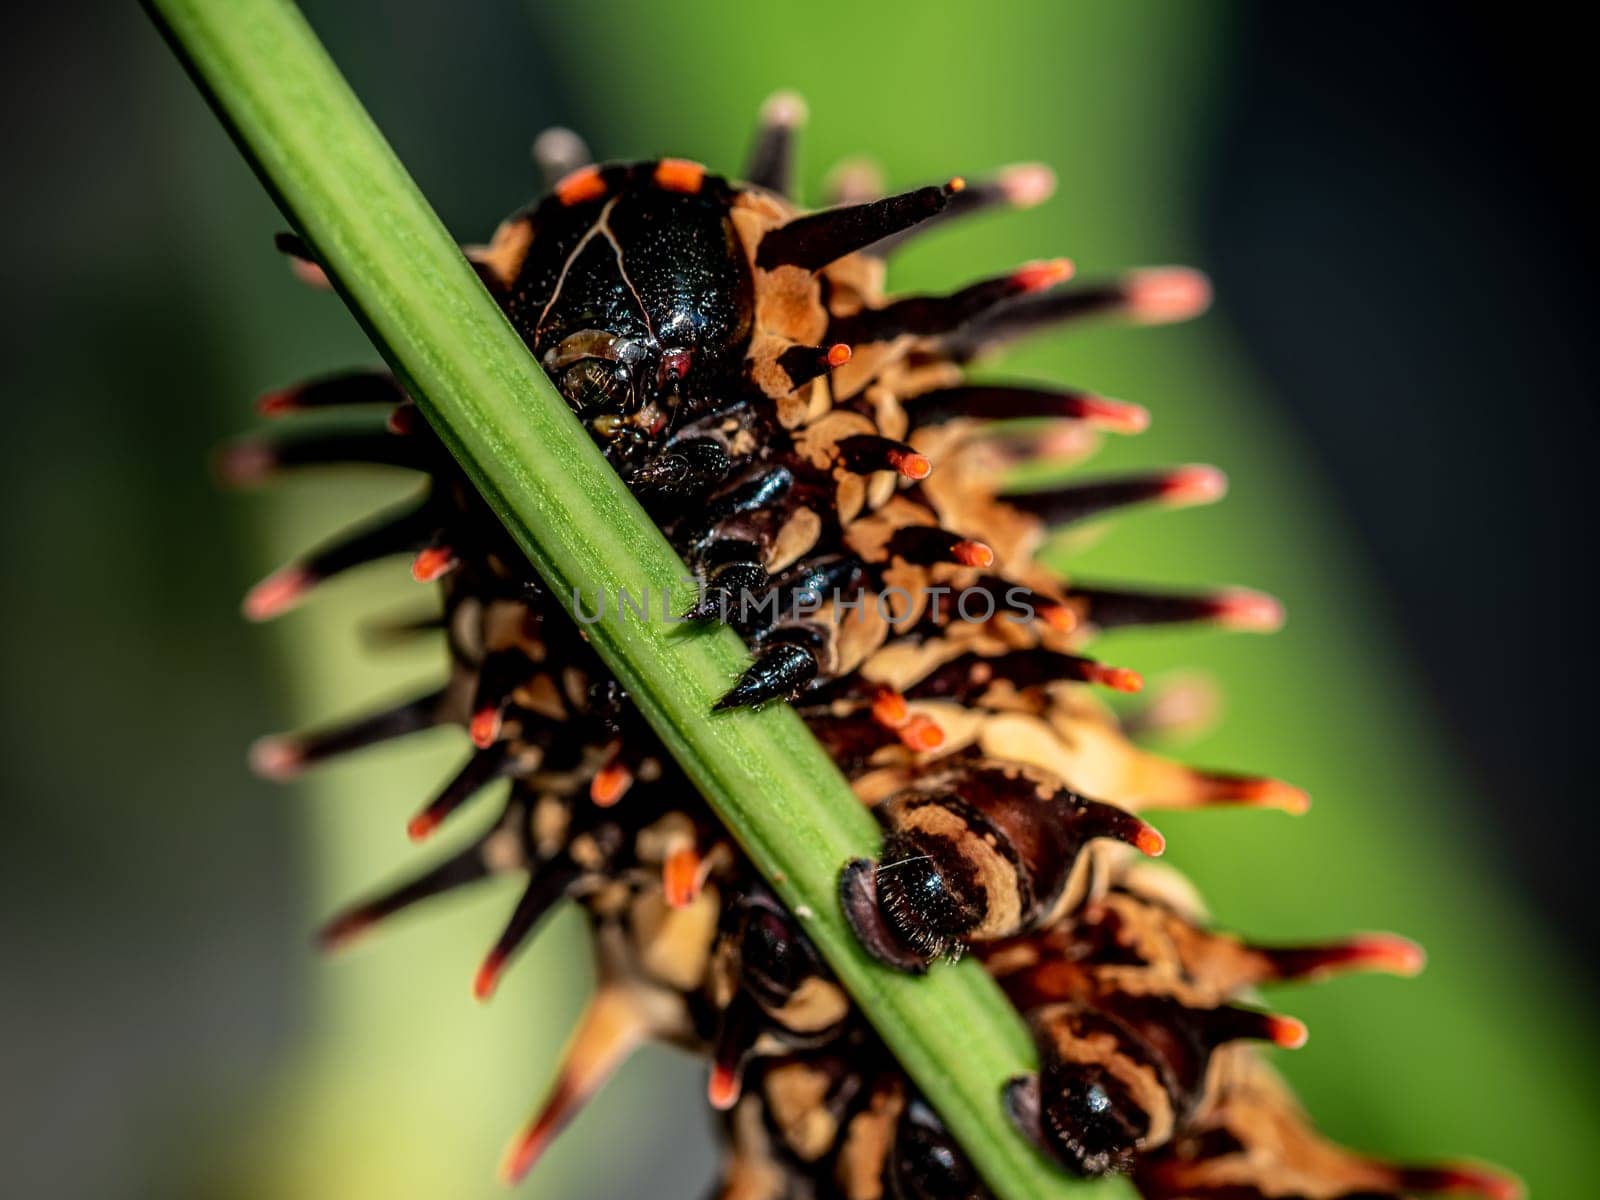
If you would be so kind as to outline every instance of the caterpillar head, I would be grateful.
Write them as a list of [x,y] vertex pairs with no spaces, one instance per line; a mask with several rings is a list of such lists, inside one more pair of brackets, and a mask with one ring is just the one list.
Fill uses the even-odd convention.
[[1109,837],[1128,842],[1149,853],[1159,853],[1163,844],[1157,831],[1124,810],[1077,796],[1047,774],[1022,767],[967,763],[921,778],[876,808],[888,831],[881,861],[856,860],[846,867],[840,883],[844,911],[866,947],[882,961],[918,973],[938,956],[958,957],[968,945],[1010,936],[1031,928],[1059,904],[1085,844],[1095,837]]
[[491,288],[498,284],[510,318],[576,414],[626,479],[665,445],[685,413],[726,394],[741,375],[752,326],[753,286],[749,263],[728,216],[732,191],[723,180],[682,159],[579,169],[560,180],[544,202],[504,224],[485,258]]

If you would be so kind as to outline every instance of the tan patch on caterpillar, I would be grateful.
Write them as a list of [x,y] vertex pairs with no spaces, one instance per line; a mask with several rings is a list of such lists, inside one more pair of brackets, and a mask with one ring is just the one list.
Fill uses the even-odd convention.
[[1059,706],[1046,715],[1062,746],[1060,773],[1076,791],[1116,803],[1131,810],[1199,802],[1204,794],[1194,772],[1188,767],[1137,748],[1106,720],[1086,717]]
[[506,220],[497,227],[489,244],[484,247],[463,247],[469,260],[486,267],[501,287],[509,288],[515,281],[525,261],[534,236],[532,218],[521,216]]
[[565,842],[570,823],[571,808],[562,798],[542,793],[534,805],[531,818],[531,830],[538,853],[547,858],[553,856]]
[[894,765],[864,772],[851,780],[852,789],[865,806],[876,807],[907,786],[911,774],[904,765]]
[[508,826],[502,826],[491,833],[484,841],[482,851],[484,861],[491,873],[506,873],[523,869],[527,866],[527,859],[523,851],[521,839],[516,829]]
[[772,1118],[788,1147],[802,1162],[813,1162],[823,1156],[833,1145],[838,1133],[838,1122],[825,1105],[831,1081],[825,1072],[800,1061],[780,1064],[768,1070],[763,1083],[763,1091]]
[[1209,918],[1209,913],[1195,885],[1177,870],[1166,864],[1135,858],[1123,863],[1118,873],[1119,886],[1154,903],[1162,905],[1194,924],[1204,924]]
[[882,300],[887,267],[883,260],[865,254],[855,253],[836,260],[825,267],[822,273],[830,284],[830,312],[836,316],[851,315],[869,303],[878,303]]
[[[780,266],[769,270],[753,267],[756,274],[755,325],[761,332],[781,338],[792,344],[812,345],[821,341],[826,333],[828,318],[821,304],[819,283],[811,273],[795,266]],[[735,209],[735,224],[738,225],[738,213]]]
[[909,422],[904,409],[895,393],[891,389],[880,384],[876,384],[866,389],[865,398],[872,408],[874,421],[880,433],[890,438],[904,439],[909,427]]
[[1124,893],[1111,893],[1096,905],[1097,924],[1104,913],[1115,917],[1118,944],[1129,948],[1141,961],[1140,965],[1111,964],[1095,972],[1105,987],[1130,994],[1160,994],[1194,1008],[1210,1008],[1227,1002],[1272,971],[1265,959],[1234,936],[1203,929],[1162,905]]
[[[845,525],[855,520],[879,489],[873,486],[880,480],[881,475],[865,478],[851,474],[843,474],[837,481],[835,496],[838,520]],[[892,492],[894,481],[888,480]]]
[[840,987],[822,976],[814,975],[807,977],[782,1006],[770,1012],[786,1029],[799,1033],[816,1033],[834,1026],[849,1013],[849,1000]]
[[517,705],[554,720],[563,721],[568,718],[568,711],[553,679],[547,674],[540,674],[516,688],[511,697]]
[[858,413],[840,410],[829,412],[799,431],[795,437],[796,452],[813,467],[821,470],[834,465],[838,454],[837,443],[850,436],[877,433],[876,429],[868,418]]
[[764,569],[773,575],[797,561],[813,548],[821,534],[822,524],[819,514],[808,508],[802,508],[795,511],[779,530],[768,553]]
[[899,529],[911,526],[935,526],[938,522],[927,508],[904,497],[896,496],[887,501],[873,513],[851,522],[844,531],[846,545],[866,562],[883,562],[889,558],[887,543]]
[[853,353],[850,362],[832,372],[831,377],[834,395],[841,401],[853,398],[878,381],[890,366],[904,354],[909,339],[898,338],[885,342],[874,342],[852,347]]
[[572,708],[581,710],[588,702],[590,683],[587,673],[577,667],[569,666],[562,670],[561,675],[562,692],[566,701]]
[[680,811],[672,811],[640,830],[635,839],[636,854],[642,863],[660,865],[676,850],[695,844],[696,839],[694,823],[688,815]]
[[882,646],[890,634],[890,626],[878,607],[874,593],[862,593],[859,607],[845,611],[831,599],[819,609],[817,620],[832,632],[830,640],[833,658],[838,673],[849,673]]
[[484,649],[490,652],[518,648],[534,662],[542,661],[548,651],[539,633],[538,622],[531,620],[530,608],[520,601],[498,600],[489,604],[483,613],[481,643]]
[[687,907],[674,908],[667,905],[659,888],[638,895],[633,904],[629,924],[640,966],[653,979],[671,988],[685,992],[697,989],[705,978],[716,936],[721,906],[720,895],[715,885],[708,883]]
[[847,1200],[881,1200],[883,1194],[882,1179],[884,1166],[892,1146],[896,1124],[904,1107],[904,1098],[897,1084],[876,1088],[868,1107],[849,1121],[836,1163],[836,1180]]
[[920,756],[922,761],[927,762],[952,755],[971,745],[979,736],[989,714],[952,701],[942,700],[917,700],[908,702],[907,709],[910,714],[925,716],[938,725],[944,736],[944,741],[935,749]]
[[748,1095],[737,1107],[731,1122],[732,1147],[718,1200],[782,1200],[790,1192],[787,1172],[774,1158],[759,1099]]
[[[958,456],[943,459],[941,469],[934,471],[923,484],[923,491],[933,505],[942,525],[965,535],[980,536],[994,552],[998,563],[1023,565],[1030,562],[1045,533],[1038,519],[996,499],[991,476],[976,477],[969,464]],[[936,452],[919,430],[911,441],[919,451],[934,458]],[[1031,574],[1019,577],[1031,580]]]
[[757,329],[753,334],[747,356],[750,377],[766,396],[776,401],[783,401],[797,386],[786,370],[778,363],[779,356],[795,344],[786,339]]

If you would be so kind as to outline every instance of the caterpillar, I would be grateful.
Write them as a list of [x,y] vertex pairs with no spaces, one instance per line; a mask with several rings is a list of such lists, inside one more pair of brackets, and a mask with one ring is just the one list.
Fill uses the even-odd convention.
[[[841,864],[839,902],[866,950],[904,972],[972,952],[1033,1030],[1041,1067],[994,1098],[1044,1154],[1075,1176],[1125,1173],[1149,1200],[1518,1195],[1510,1177],[1478,1166],[1399,1167],[1325,1141],[1251,1042],[1299,1045],[1304,1026],[1252,1005],[1256,986],[1361,967],[1414,974],[1422,952],[1391,934],[1302,947],[1260,947],[1213,929],[1181,876],[1147,861],[1165,848],[1146,812],[1233,804],[1303,811],[1307,796],[1282,780],[1194,768],[1141,747],[1139,734],[1173,718],[1171,702],[1118,715],[1095,690],[1139,691],[1138,674],[1082,655],[1095,632],[1116,627],[1200,622],[1265,632],[1282,619],[1274,599],[1238,588],[1185,594],[1089,584],[1046,570],[1037,553],[1056,529],[1138,503],[1186,505],[1220,497],[1221,473],[1192,466],[1027,492],[1005,486],[1010,467],[1045,459],[1063,467],[1088,456],[1096,431],[1138,433],[1146,410],[1081,390],[972,381],[968,368],[1020,338],[1100,315],[1153,325],[1196,316],[1210,300],[1201,274],[1167,267],[1081,285],[1063,258],[1030,263],[943,295],[886,295],[885,260],[911,237],[957,217],[1044,201],[1054,177],[1035,163],[883,197],[860,171],[836,173],[830,207],[806,212],[789,197],[800,100],[782,93],[766,104],[742,183],[683,159],[596,165],[575,135],[552,130],[534,145],[550,191],[464,253],[597,445],[683,557],[697,586],[683,618],[733,625],[755,655],[716,707],[792,702],[884,826],[881,857]],[[963,1152],[683,775],[392,376],[359,370],[290,387],[260,401],[269,419],[340,405],[367,412],[365,426],[245,439],[220,455],[223,479],[247,486],[308,465],[376,463],[422,476],[416,499],[272,573],[246,595],[244,613],[259,621],[288,610],[324,580],[384,556],[410,554],[414,579],[440,587],[442,612],[394,632],[444,635],[450,668],[441,687],[384,712],[255,744],[253,768],[281,780],[333,757],[441,724],[464,728],[473,747],[459,771],[408,823],[419,843],[492,784],[507,789],[498,813],[466,848],[332,918],[318,938],[337,949],[409,905],[498,874],[525,879],[523,891],[472,983],[484,1000],[548,912],[570,899],[587,913],[600,980],[549,1098],[509,1147],[502,1173],[519,1179],[603,1081],[644,1041],[666,1041],[707,1059],[707,1102],[720,1113],[727,1154],[716,1194],[730,1200],[807,1196],[937,1198],[987,1195]],[[278,242],[306,283],[329,284],[314,247],[286,234]]]

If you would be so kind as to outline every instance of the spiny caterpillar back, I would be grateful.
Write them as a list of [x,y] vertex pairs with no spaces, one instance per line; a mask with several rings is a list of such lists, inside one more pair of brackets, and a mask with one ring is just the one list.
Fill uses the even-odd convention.
[[[793,702],[886,831],[881,858],[841,864],[840,903],[867,950],[903,971],[974,951],[1033,1030],[1041,1066],[993,1098],[1044,1153],[1074,1175],[1126,1172],[1150,1200],[1393,1197],[1433,1192],[1516,1196],[1513,1181],[1478,1167],[1391,1167],[1322,1140],[1251,1041],[1299,1046],[1304,1025],[1250,1005],[1255,986],[1360,967],[1414,974],[1422,953],[1394,935],[1362,935],[1332,944],[1265,948],[1213,930],[1183,879],[1144,860],[1165,848],[1145,811],[1233,804],[1304,811],[1306,795],[1279,780],[1194,768],[1141,748],[1144,736],[1190,721],[1195,706],[1172,694],[1118,715],[1095,690],[1140,691],[1138,674],[1082,656],[1099,629],[1196,621],[1264,631],[1281,620],[1275,600],[1237,589],[1178,594],[1063,580],[1035,557],[1054,530],[1135,503],[1186,505],[1218,499],[1225,483],[1214,468],[1187,466],[1020,493],[1005,481],[1024,462],[1069,466],[1092,451],[1096,430],[1134,434],[1148,421],[1143,408],[1077,390],[969,380],[969,365],[1019,337],[1102,314],[1154,325],[1197,315],[1209,300],[1201,275],[1169,267],[1080,286],[1065,259],[1028,263],[945,295],[886,296],[885,258],[910,237],[954,217],[1045,200],[1052,176],[1033,164],[881,198],[860,169],[836,174],[832,208],[803,213],[788,199],[797,99],[769,101],[743,184],[681,159],[595,167],[573,135],[554,130],[536,143],[552,192],[466,253],[568,405],[683,557],[699,588],[683,617],[732,624],[755,655],[717,707]],[[923,1200],[988,1194],[964,1154],[849,1000],[806,937],[715,819],[392,377],[361,371],[290,388],[262,401],[269,417],[337,404],[379,409],[370,429],[245,441],[223,453],[223,476],[242,485],[303,465],[368,461],[419,472],[426,481],[414,503],[285,567],[249,593],[246,614],[271,618],[327,577],[392,553],[411,554],[415,579],[440,584],[442,613],[403,632],[444,632],[450,675],[437,691],[344,725],[258,742],[255,768],[280,779],[333,756],[440,724],[464,727],[475,750],[408,827],[419,842],[492,783],[506,786],[504,805],[465,849],[333,919],[320,936],[336,948],[409,904],[498,874],[523,877],[525,890],[473,983],[482,1000],[552,906],[571,898],[590,918],[600,983],[549,1100],[508,1149],[503,1173],[520,1178],[588,1097],[646,1039],[667,1040],[709,1060],[707,1099],[725,1118],[724,1200],[802,1196]],[[327,283],[313,247],[282,236],[302,278]]]

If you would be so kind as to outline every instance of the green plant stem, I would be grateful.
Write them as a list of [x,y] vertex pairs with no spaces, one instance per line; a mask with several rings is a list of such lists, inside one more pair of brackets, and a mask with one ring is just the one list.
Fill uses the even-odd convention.
[[1011,1200],[1082,1194],[1042,1160],[1011,1128],[999,1100],[1005,1079],[1034,1065],[1030,1040],[1012,1008],[976,963],[939,969],[922,981],[894,974],[864,956],[842,917],[836,897],[839,867],[878,844],[875,823],[795,713],[787,707],[712,715],[711,706],[749,661],[743,643],[728,629],[703,631],[659,620],[664,589],[685,593],[683,563],[598,452],[486,291],[299,13],[285,0],[146,0],[146,5],[291,222],[315,249],[339,292],[551,588],[570,607],[576,588],[585,597],[651,594],[656,618],[644,622],[612,605],[586,633],[662,739],[790,908],[898,1058],[943,1117],[997,1194]]

